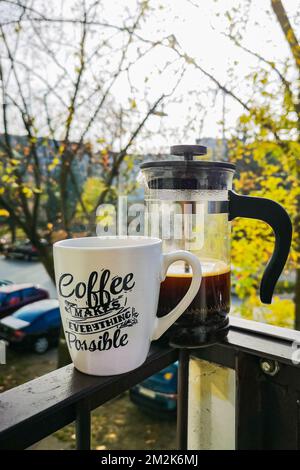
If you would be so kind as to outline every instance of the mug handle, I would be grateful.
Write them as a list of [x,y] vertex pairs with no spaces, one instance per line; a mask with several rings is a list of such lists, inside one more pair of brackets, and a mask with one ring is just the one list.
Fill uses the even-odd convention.
[[173,263],[180,260],[184,261],[189,264],[192,268],[193,275],[191,284],[186,294],[185,295],[173,310],[163,317],[159,318],[156,315],[156,318],[152,340],[156,340],[162,336],[165,332],[179,317],[189,306],[196,295],[201,285],[202,275],[201,265],[199,259],[194,255],[186,251],[180,250],[162,255],[161,282],[165,280],[168,268]]

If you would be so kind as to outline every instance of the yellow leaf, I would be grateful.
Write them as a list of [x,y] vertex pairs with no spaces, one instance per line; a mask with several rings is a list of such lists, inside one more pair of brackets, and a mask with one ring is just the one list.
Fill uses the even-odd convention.
[[56,166],[60,163],[60,159],[57,157],[55,157],[50,165],[48,165],[48,170],[51,171],[56,168]]
[[136,109],[137,105],[135,99],[131,99],[130,101],[130,105],[131,109]]
[[65,149],[65,145],[63,144],[62,143],[59,147],[59,154],[62,155],[63,154]]
[[0,209],[0,217],[9,217],[9,215],[10,215],[8,211],[4,209]]
[[26,187],[23,187],[22,189],[23,195],[24,193],[27,198],[28,198],[32,197],[33,193],[33,192],[30,188]]

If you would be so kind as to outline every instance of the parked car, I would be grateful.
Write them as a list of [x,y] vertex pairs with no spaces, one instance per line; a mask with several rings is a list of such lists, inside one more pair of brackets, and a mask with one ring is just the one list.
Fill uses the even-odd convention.
[[28,260],[33,260],[38,259],[38,255],[37,250],[31,243],[30,241],[26,240],[27,241],[20,242],[20,241],[10,245],[7,245],[4,249],[4,256],[8,259],[16,258]]
[[175,414],[177,407],[177,386],[178,364],[177,362],[148,378],[141,383],[133,387],[130,391],[130,397],[131,401],[146,411],[155,412],[164,412],[168,414]]
[[0,237],[0,253],[3,253],[5,250],[6,245],[7,247],[8,242],[6,238],[2,237]]
[[[4,248],[4,255],[7,259],[11,259],[15,258],[27,260],[29,261],[34,260],[38,260],[38,253],[37,248],[28,240],[23,241],[19,241],[15,243],[10,245],[6,245]],[[41,241],[42,244],[47,245],[48,243],[44,238]]]
[[21,308],[11,315],[0,320],[0,337],[8,342],[11,346],[28,349],[30,349],[39,354],[45,353],[50,346],[58,344],[61,322],[58,299],[48,299],[32,303]]
[[0,318],[4,317],[11,314],[21,307],[30,303],[40,300],[48,298],[49,294],[47,290],[43,289],[37,285],[29,284],[13,284],[0,287]]
[[13,282],[8,280],[2,279],[0,279],[0,287],[10,285],[14,284],[13,283]]

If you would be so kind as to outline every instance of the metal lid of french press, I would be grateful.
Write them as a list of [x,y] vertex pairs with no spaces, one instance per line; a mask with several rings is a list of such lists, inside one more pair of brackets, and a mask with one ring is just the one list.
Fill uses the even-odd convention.
[[146,162],[140,166],[141,170],[151,171],[150,177],[147,181],[147,185],[151,189],[192,190],[201,189],[218,189],[220,190],[228,188],[228,178],[232,178],[235,169],[235,165],[227,162],[200,160],[194,160],[193,157],[207,154],[207,148],[199,145],[175,145],[170,148],[170,154],[178,156],[183,156],[184,158],[180,160],[166,160]]

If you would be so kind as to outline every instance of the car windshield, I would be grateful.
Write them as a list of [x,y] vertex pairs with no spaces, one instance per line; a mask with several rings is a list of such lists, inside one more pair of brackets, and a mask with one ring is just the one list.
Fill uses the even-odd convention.
[[16,312],[13,314],[14,318],[17,318],[31,323],[32,322],[44,313],[45,312],[37,311],[33,311],[27,310],[23,311],[21,308],[20,310]]
[[7,294],[2,292],[0,294],[0,306],[4,306],[7,302]]
[[8,306],[6,305],[13,307],[17,305],[20,301],[20,291],[14,291],[16,292],[6,293],[2,294],[4,295],[1,305],[4,306]]

